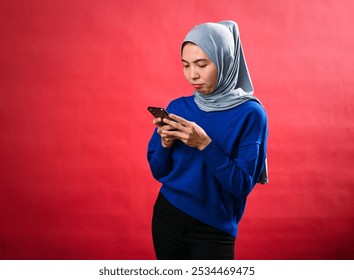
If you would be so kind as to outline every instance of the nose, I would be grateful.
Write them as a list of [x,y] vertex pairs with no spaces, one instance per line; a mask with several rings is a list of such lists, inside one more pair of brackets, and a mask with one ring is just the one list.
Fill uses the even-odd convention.
[[199,77],[199,72],[197,67],[192,66],[191,68],[190,66],[190,79],[195,80],[199,78],[200,76]]

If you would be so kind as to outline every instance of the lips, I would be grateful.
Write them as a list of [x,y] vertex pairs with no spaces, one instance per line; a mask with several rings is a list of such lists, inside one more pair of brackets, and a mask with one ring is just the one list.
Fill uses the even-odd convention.
[[202,84],[192,84],[192,86],[196,89],[200,89],[202,86]]

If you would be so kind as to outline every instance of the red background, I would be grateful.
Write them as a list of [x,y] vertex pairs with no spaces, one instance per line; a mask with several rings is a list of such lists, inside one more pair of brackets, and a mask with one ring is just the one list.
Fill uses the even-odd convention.
[[257,96],[263,101],[269,116],[269,151],[270,185],[257,187],[250,197],[237,241],[237,259],[354,259],[354,174],[353,170],[354,156],[354,101],[353,2],[349,0],[308,1],[202,0],[157,1],[153,0],[110,1],[106,0],[9,1],[1,0],[0,13],[0,259],[154,259],[150,228],[152,209],[160,184],[152,179],[146,159],[147,143],[153,130],[152,119],[146,109],[147,105],[166,106],[171,99],[193,93],[184,78],[180,58],[180,44],[189,29],[201,22],[233,19],[239,23],[244,50]]

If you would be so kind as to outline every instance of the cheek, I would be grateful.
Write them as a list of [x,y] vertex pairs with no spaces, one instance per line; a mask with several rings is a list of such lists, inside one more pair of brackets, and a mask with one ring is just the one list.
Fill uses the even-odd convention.
[[189,75],[189,70],[186,68],[184,68],[183,71],[184,75],[187,80],[190,80],[188,79]]
[[209,81],[211,85],[215,87],[217,82],[217,71],[211,71],[209,74]]
[[216,87],[218,79],[218,73],[217,68],[215,68],[213,76],[214,76],[214,87]]

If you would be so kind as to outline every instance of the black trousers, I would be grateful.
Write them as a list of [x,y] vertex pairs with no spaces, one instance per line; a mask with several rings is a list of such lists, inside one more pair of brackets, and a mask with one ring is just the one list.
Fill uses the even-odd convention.
[[199,260],[219,260],[234,259],[235,237],[212,227],[195,219],[176,208],[160,193],[155,204],[152,223],[152,230],[155,253],[158,260],[186,260],[190,259]]

